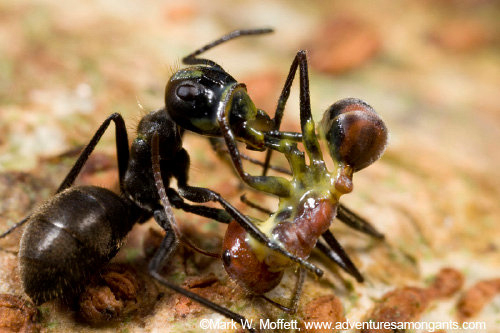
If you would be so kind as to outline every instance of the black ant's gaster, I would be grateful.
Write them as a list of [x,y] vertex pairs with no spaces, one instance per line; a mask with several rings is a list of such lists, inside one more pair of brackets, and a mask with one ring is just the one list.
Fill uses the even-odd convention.
[[[305,55],[299,53],[293,64],[280,98],[274,119],[255,107],[244,87],[214,62],[196,57],[215,46],[239,36],[269,33],[272,29],[236,30],[184,57],[183,62],[192,66],[174,73],[167,85],[165,95],[165,108],[147,114],[139,123],[136,137],[129,150],[127,134],[123,118],[117,112],[108,117],[99,128],[59,187],[54,197],[0,236],[4,237],[20,225],[28,223],[21,240],[19,259],[22,283],[26,292],[37,305],[53,298],[70,298],[81,290],[87,277],[111,259],[134,224],[143,222],[152,217],[167,233],[149,265],[150,274],[163,285],[192,299],[229,318],[241,322],[242,316],[167,281],[159,273],[180,241],[205,254],[214,255],[197,248],[183,237],[176,225],[170,206],[230,224],[224,243],[223,262],[229,274],[253,293],[262,294],[273,288],[280,279],[283,269],[293,261],[301,266],[298,290],[304,277],[304,268],[319,276],[324,272],[305,260],[315,246],[361,282],[361,276],[328,229],[338,207],[339,218],[350,226],[379,238],[383,237],[368,223],[338,203],[339,196],[350,191],[352,173],[375,161],[384,149],[386,133],[384,124],[367,105],[360,101],[331,106],[320,126],[337,165],[335,172],[328,172],[322,160],[310,112]],[[233,162],[242,179],[253,188],[280,196],[280,206],[268,221],[261,223],[242,214],[216,193],[208,189],[188,186],[189,154],[182,147],[182,128],[209,136],[224,136]],[[112,120],[115,124],[120,194],[95,186],[71,186]],[[292,181],[281,177],[250,176],[243,170],[234,139],[245,142],[249,148],[258,150],[273,149],[285,154],[292,169]],[[298,64],[301,72],[301,117],[302,133],[279,132],[279,125]],[[211,201],[219,202],[223,209],[187,204],[182,198],[199,203]],[[312,163],[308,167],[295,143],[302,140]],[[245,256],[257,257],[251,263],[253,271],[239,268]],[[171,178],[177,179],[178,192],[168,186]],[[233,245],[236,238],[245,243],[237,250]],[[306,228],[308,218],[320,225]],[[330,247],[316,240],[321,234]],[[261,288],[255,288],[254,277]],[[293,304],[299,300],[296,292]],[[294,237],[300,241],[290,241]]]
[[[81,154],[57,190],[55,196],[2,235],[3,238],[22,224],[28,223],[21,239],[19,254],[20,272],[24,290],[37,305],[54,298],[69,299],[81,290],[86,278],[111,259],[119,249],[123,240],[134,224],[143,222],[153,216],[160,225],[170,231],[170,224],[159,201],[159,197],[154,182],[152,169],[150,144],[153,134],[158,135],[163,145],[160,153],[163,169],[163,176],[166,180],[174,177],[189,191],[196,194],[196,188],[187,187],[187,170],[189,163],[188,155],[182,147],[181,134],[177,126],[169,118],[167,113],[162,109],[148,114],[139,123],[137,137],[129,150],[126,128],[122,116],[116,113],[108,117],[99,128]],[[106,189],[95,186],[71,186],[111,121],[116,124],[116,144],[121,194],[118,195]],[[170,198],[178,208],[224,222],[228,220],[227,213],[222,210],[202,206],[190,205],[184,202],[173,189],[169,189]]]

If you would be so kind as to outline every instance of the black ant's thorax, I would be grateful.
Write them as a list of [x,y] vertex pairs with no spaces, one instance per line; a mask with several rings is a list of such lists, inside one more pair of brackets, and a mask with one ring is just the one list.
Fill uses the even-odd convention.
[[137,129],[137,135],[130,147],[130,157],[125,175],[123,184],[126,197],[131,200],[138,206],[148,211],[153,211],[158,204],[159,200],[159,196],[155,184],[152,167],[151,156],[151,141],[154,133],[159,133],[160,143],[160,160],[162,175],[166,186],[168,186],[171,178],[181,176],[189,162],[182,148],[182,137],[180,129],[171,119],[165,108],[150,112],[140,122]]

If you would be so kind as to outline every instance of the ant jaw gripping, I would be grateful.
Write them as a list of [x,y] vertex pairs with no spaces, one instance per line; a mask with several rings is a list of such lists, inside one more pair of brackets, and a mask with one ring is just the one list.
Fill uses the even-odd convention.
[[[250,149],[259,150],[264,150],[264,136],[263,131],[271,131],[274,127],[274,123],[264,111],[257,109],[247,92],[245,86],[236,82],[228,73],[217,67],[196,66],[180,70],[173,75],[167,84],[165,92],[165,103],[167,112],[174,121],[183,128],[207,136],[222,136],[217,116],[217,110],[222,107],[226,110],[225,115],[229,122],[232,131],[238,140],[245,142]],[[231,95],[227,105],[221,102],[227,94]],[[238,85],[238,89],[232,89]]]
[[[387,129],[383,121],[377,114],[372,107],[362,100],[353,98],[349,98],[340,100],[329,107],[319,125],[320,132],[328,144],[329,150],[332,158],[342,166],[340,171],[342,174],[340,178],[352,178],[352,173],[360,170],[368,166],[380,158],[385,149],[387,143],[388,133]],[[345,165],[353,171],[347,172],[343,172]],[[341,180],[339,184],[339,189],[343,187]]]
[[270,132],[274,127],[274,123],[264,111],[257,109],[247,92],[244,84],[238,83],[228,87],[224,94],[228,96],[223,97],[219,106],[222,110],[217,112],[223,112],[224,116],[228,121],[231,130],[237,139],[246,143],[248,149],[261,151],[265,150],[265,145],[264,132]]

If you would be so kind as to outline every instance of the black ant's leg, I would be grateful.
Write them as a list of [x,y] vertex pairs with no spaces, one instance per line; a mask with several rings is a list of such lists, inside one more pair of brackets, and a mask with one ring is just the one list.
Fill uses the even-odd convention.
[[[178,245],[178,241],[176,240],[174,232],[170,229],[166,229],[167,233],[159,248],[149,263],[149,274],[161,284],[170,289],[195,301],[212,310],[221,314],[226,317],[239,323],[246,322],[246,318],[214,303],[196,294],[182,288],[166,280],[160,273],[161,269],[165,263],[167,263],[175,251]],[[165,223],[162,219],[161,214],[155,214],[155,217],[160,225]],[[255,329],[249,329],[250,332],[255,332]]]
[[[154,211],[153,215],[158,224],[166,231],[166,235],[157,251],[151,260],[148,267],[150,274],[163,285],[225,316],[240,323],[246,322],[245,318],[198,295],[169,282],[161,276],[160,272],[163,264],[169,260],[177,247],[180,240],[184,241],[187,245],[191,244],[181,237],[183,237],[176,224],[174,216],[164,188],[160,167],[159,152],[159,141],[158,134],[154,133],[152,140],[152,165],[155,182],[163,207]],[[248,330],[254,332],[253,328]]]
[[355,278],[360,283],[364,281],[363,277],[357,268],[351,260],[343,248],[333,235],[329,229],[326,232],[322,234],[323,239],[326,241],[330,248],[328,248],[318,240],[316,247],[332,260],[336,262],[340,267]]
[[[128,137],[124,121],[121,115],[117,113],[113,113],[102,123],[88,144],[81,153],[79,157],[60,185],[56,192],[56,194],[70,187],[78,175],[102,136],[107,129],[111,121],[115,121],[116,131],[116,146],[118,162],[120,186],[127,167],[129,156]],[[7,231],[0,235],[0,239],[3,238],[28,221],[31,215],[29,215],[11,227]]]
[[276,243],[272,241],[261,231],[244,215],[231,205],[217,193],[205,188],[195,187],[184,185],[178,185],[180,194],[185,198],[191,201],[202,203],[210,201],[219,202],[224,209],[233,217],[235,221],[243,227],[250,235],[270,249],[282,255],[299,264],[319,277],[323,276],[323,271],[314,265],[301,258],[293,255]]
[[337,211],[337,218],[344,223],[354,229],[364,233],[368,235],[381,240],[385,238],[384,234],[381,233],[375,229],[375,227],[363,218],[358,215],[354,212],[349,209],[344,205],[340,204]]
[[271,299],[264,295],[260,295],[260,297],[283,311],[293,314],[296,312],[300,298],[305,278],[305,273],[304,269],[300,268],[299,270],[296,284],[290,304],[288,307],[281,304]]
[[[359,231],[364,233],[377,239],[383,239],[386,237],[381,233],[369,222],[341,203],[339,203],[336,217],[341,221],[352,228]],[[271,214],[272,212],[265,208],[259,206],[253,202],[248,200],[244,194],[241,198],[241,201],[251,207],[259,210],[265,213]],[[284,174],[292,175],[292,172],[286,169],[269,164],[268,168]],[[265,167],[264,163],[259,160],[251,158],[245,155],[240,154],[241,158],[247,160],[252,163],[258,165]],[[227,150],[221,148],[220,151],[227,152]],[[270,150],[267,152],[271,152],[274,150]]]
[[180,209],[186,212],[209,218],[217,221],[226,224],[230,223],[233,219],[225,210],[217,208],[210,207],[199,205],[193,205],[186,203],[178,193],[172,188],[167,188],[167,195],[169,200],[175,208]]
[[251,29],[237,30],[233,31],[210,43],[196,50],[182,59],[183,64],[190,65],[205,65],[215,67],[221,69],[219,65],[213,61],[206,59],[201,58],[197,58],[197,56],[223,43],[231,40],[240,36],[257,35],[265,34],[273,32],[273,29],[267,28],[260,29]]
[[70,187],[80,172],[92,152],[104,133],[107,129],[111,121],[115,122],[116,131],[115,135],[116,139],[116,145],[119,173],[120,187],[122,190],[122,181],[126,171],[129,158],[128,136],[127,133],[125,123],[122,117],[119,113],[113,113],[100,126],[88,144],[81,153],[79,157],[55,193],[58,193]]
[[[16,229],[21,226],[28,221],[31,216],[31,214],[26,217],[12,226],[6,231],[0,235],[0,239],[5,237],[11,233]],[[0,250],[4,250],[2,249],[0,248]],[[6,251],[5,249],[4,251]]]

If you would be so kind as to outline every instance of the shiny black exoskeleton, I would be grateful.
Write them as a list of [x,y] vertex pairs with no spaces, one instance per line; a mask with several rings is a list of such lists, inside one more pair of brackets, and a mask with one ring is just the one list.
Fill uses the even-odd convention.
[[[159,152],[163,179],[169,180],[174,176],[182,188],[193,197],[201,195],[195,189],[187,186],[187,175],[189,164],[189,156],[182,146],[182,138],[179,128],[163,109],[147,114],[139,124],[136,137],[129,152],[126,128],[122,116],[116,113],[110,116],[100,127],[58,189],[55,196],[28,217],[15,226],[28,222],[21,240],[19,255],[21,277],[25,292],[38,304],[54,298],[70,299],[81,290],[87,278],[110,260],[118,251],[125,237],[136,222],[143,222],[154,216],[158,223],[167,230],[170,230],[170,223],[166,217],[156,188],[152,169],[151,154],[151,142],[153,135],[158,135],[161,145]],[[112,120],[116,125],[116,143],[121,194],[118,195],[107,189],[95,186],[72,186],[73,182]],[[185,204],[174,190],[170,189],[169,194],[173,203],[179,208],[226,222],[229,220],[225,211],[206,207]]]

